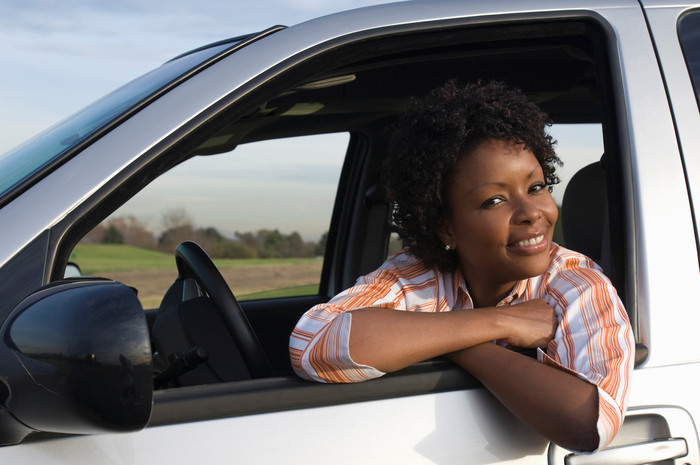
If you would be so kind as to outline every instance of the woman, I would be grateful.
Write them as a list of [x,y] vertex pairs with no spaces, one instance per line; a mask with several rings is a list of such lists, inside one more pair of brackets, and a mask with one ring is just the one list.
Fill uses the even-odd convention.
[[[611,283],[592,260],[551,242],[558,211],[549,188],[558,181],[554,166],[560,162],[553,149],[554,141],[545,131],[550,119],[519,91],[494,82],[460,86],[451,81],[414,104],[397,127],[386,168],[388,188],[396,205],[394,218],[407,248],[327,303],[311,308],[300,320],[289,341],[293,369],[303,378],[324,382],[355,382],[370,379],[436,356],[446,356],[476,377],[515,415],[555,443],[575,451],[593,451],[608,444],[619,430],[627,404],[629,380],[633,366],[634,340],[627,315]],[[515,352],[512,348],[538,348],[537,360]]]

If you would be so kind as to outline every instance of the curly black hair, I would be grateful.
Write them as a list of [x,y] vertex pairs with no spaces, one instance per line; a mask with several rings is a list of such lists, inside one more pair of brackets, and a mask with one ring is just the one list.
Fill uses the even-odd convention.
[[459,265],[456,252],[446,250],[438,235],[439,229],[450,213],[449,194],[458,161],[486,140],[500,140],[525,145],[535,156],[543,169],[546,185],[550,187],[559,182],[554,167],[562,164],[554,150],[555,140],[545,131],[551,124],[551,119],[520,91],[501,82],[480,82],[461,85],[453,79],[441,87],[433,90],[423,99],[413,99],[408,110],[392,129],[391,147],[384,169],[384,180],[389,190],[389,197],[394,203],[393,219],[399,230],[405,246],[428,267],[436,267],[443,271],[455,271]]

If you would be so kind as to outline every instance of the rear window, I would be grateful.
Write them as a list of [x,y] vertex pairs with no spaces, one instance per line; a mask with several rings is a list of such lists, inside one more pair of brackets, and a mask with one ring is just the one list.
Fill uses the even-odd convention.
[[695,10],[684,15],[679,22],[679,37],[691,79],[692,80],[697,101],[700,103],[700,10]]

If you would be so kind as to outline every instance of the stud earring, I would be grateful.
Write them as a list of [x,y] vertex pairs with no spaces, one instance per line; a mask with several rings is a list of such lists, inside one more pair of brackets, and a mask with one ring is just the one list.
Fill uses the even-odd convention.
[[450,244],[446,244],[445,246],[445,250],[448,251],[452,250],[451,249],[451,245]]

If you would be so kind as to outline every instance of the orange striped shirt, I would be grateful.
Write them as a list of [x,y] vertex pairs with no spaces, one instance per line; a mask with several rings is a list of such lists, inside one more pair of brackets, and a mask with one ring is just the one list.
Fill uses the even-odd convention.
[[[540,298],[554,308],[559,321],[555,336],[545,352],[538,349],[538,361],[566,370],[597,386],[599,397],[598,431],[600,439],[599,448],[607,445],[619,430],[626,410],[634,356],[634,340],[628,316],[612,284],[595,263],[583,255],[555,245],[552,249],[549,269],[544,274],[518,282],[510,293],[499,305],[509,305]],[[424,267],[419,259],[404,250],[388,260],[377,270],[358,279],[355,285],[324,304],[313,307],[301,317],[290,338],[290,356],[294,370],[300,377],[321,382],[342,383],[364,381],[385,374],[372,367],[355,363],[349,355],[349,336],[351,324],[351,310],[369,307],[382,307],[405,311],[438,312],[473,309],[473,303],[460,272],[448,273]]]

